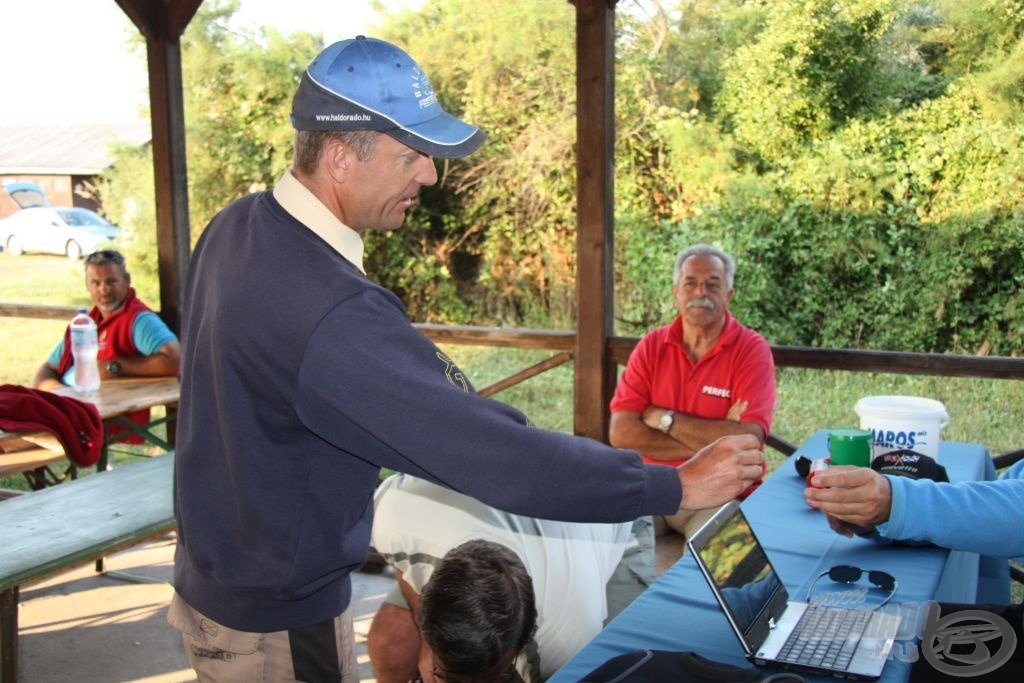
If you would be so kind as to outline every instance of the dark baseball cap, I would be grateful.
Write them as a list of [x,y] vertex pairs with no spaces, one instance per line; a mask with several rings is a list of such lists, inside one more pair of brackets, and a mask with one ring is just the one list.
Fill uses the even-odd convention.
[[476,126],[464,122],[443,110],[425,73],[405,51],[388,42],[363,36],[337,42],[322,51],[304,72],[293,100],[291,122],[296,130],[377,131],[382,132],[422,153],[443,158],[457,158],[468,155],[480,147],[487,135]]
[[929,479],[941,482],[949,482],[947,470],[929,456],[907,449],[899,449],[875,457],[872,461],[871,468],[882,474],[908,477],[914,479]]

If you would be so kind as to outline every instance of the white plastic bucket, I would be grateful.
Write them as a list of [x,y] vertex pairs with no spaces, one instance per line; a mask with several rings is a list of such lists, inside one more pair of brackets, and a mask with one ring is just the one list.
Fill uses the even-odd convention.
[[860,427],[872,432],[872,459],[894,450],[905,448],[937,459],[940,439],[939,431],[948,424],[949,418],[944,404],[937,400],[910,396],[885,395],[865,397],[859,400],[855,406],[855,411],[860,419]]

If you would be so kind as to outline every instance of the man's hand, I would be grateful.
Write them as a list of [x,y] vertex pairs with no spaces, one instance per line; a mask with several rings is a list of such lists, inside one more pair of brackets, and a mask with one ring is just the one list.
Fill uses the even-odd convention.
[[725,417],[726,420],[730,420],[735,422],[739,422],[743,414],[749,405],[749,402],[744,400],[739,400],[730,407]]
[[684,491],[680,509],[695,510],[716,507],[738,496],[762,475],[765,458],[759,438],[749,434],[723,436],[700,450],[688,461],[676,468]]
[[[888,478],[869,468],[861,467],[837,466],[814,474],[811,481],[812,486],[805,489],[804,497],[807,504],[826,513],[833,529],[845,535],[872,527],[887,520],[891,511],[891,489]],[[852,530],[848,525],[858,528]]]
[[653,430],[661,431],[660,428],[660,421],[663,416],[669,412],[668,409],[662,408],[653,405],[649,405],[644,411],[642,415],[642,420],[645,426]]

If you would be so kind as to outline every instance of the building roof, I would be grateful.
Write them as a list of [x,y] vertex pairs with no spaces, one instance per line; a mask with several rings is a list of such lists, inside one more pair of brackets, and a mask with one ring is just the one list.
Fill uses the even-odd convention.
[[0,174],[95,175],[104,171],[113,161],[112,148],[117,143],[140,146],[150,142],[151,128],[148,119],[132,123],[98,124],[0,125]]

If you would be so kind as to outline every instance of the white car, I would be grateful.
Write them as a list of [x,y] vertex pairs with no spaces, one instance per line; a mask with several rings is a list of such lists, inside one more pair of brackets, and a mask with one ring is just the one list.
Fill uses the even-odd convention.
[[0,221],[0,243],[9,254],[18,255],[29,252],[64,255],[76,260],[99,249],[113,245],[120,233],[119,229],[91,210],[79,208],[45,207],[23,208]]

